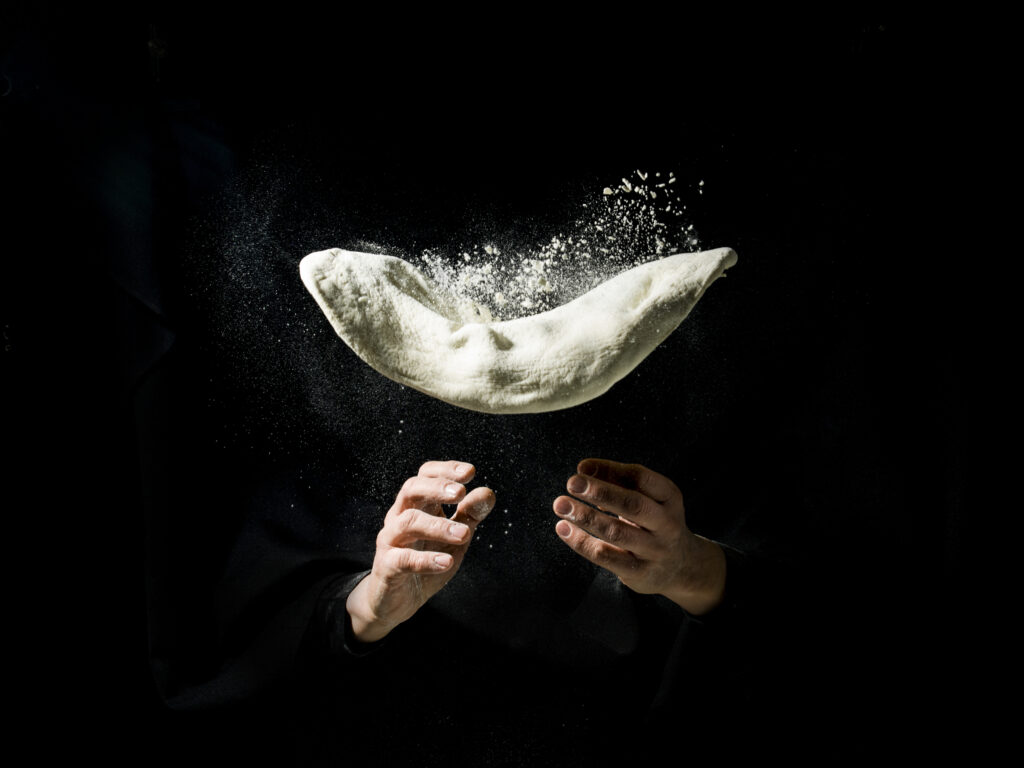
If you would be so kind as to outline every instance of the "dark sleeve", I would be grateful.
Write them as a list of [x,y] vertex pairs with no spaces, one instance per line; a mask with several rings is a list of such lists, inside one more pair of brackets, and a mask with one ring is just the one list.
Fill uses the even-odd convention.
[[356,574],[341,576],[331,581],[320,595],[310,628],[311,640],[314,649],[322,651],[332,656],[363,656],[378,648],[386,640],[382,640],[372,643],[363,643],[354,636],[350,616],[346,608],[346,602],[350,593],[361,580],[371,572],[367,569]]
[[[338,488],[320,491],[300,482],[302,463],[281,451],[272,456],[249,445],[250,425],[214,402],[212,360],[205,339],[211,331],[183,289],[181,271],[188,218],[221,189],[234,172],[234,157],[217,130],[196,108],[156,100],[134,103],[127,120],[96,111],[95,121],[116,134],[113,141],[84,150],[68,170],[83,210],[90,215],[117,340],[119,411],[130,425],[127,472],[138,485],[137,512],[143,519],[146,620],[150,670],[159,698],[173,710],[198,711],[242,703],[290,678],[311,637],[335,638],[325,627],[342,617],[322,595],[345,595],[369,565],[373,549],[364,547],[365,532],[345,526],[346,521],[379,518],[379,510]],[[355,650],[342,636],[337,648]],[[239,369],[228,374],[242,378],[250,372]]]
[[716,542],[722,549],[726,559],[726,580],[725,591],[721,603],[705,615],[691,618],[704,624],[724,624],[741,619],[744,614],[749,612],[755,608],[756,594],[756,581],[758,577],[758,565],[763,569],[772,567],[764,560],[721,542]]
[[797,618],[772,599],[771,585],[780,585],[786,570],[781,564],[759,554],[746,552],[721,544],[727,560],[727,584],[724,599],[715,609],[702,616],[692,616],[676,606],[675,629],[659,676],[660,682],[650,709],[651,732],[662,748],[671,748],[683,722],[687,732],[701,737],[687,740],[687,752],[691,758],[755,757],[764,739],[774,738],[772,723],[786,716],[785,696],[772,700],[780,691],[776,679],[787,664],[777,650],[796,632]]
[[[372,558],[372,547],[362,546],[362,534],[352,532],[346,521],[371,517],[367,504],[354,497],[336,498],[299,482],[296,471],[282,465],[273,472],[234,457],[218,456],[212,443],[207,445],[194,418],[188,383],[194,375],[181,350],[172,350],[149,374],[136,395],[136,419],[142,463],[142,482],[146,530],[146,558],[150,659],[160,695],[172,709],[195,710],[241,702],[287,680],[307,649],[361,652],[344,634],[344,598],[365,573]],[[330,496],[330,504],[322,502],[320,494]]]

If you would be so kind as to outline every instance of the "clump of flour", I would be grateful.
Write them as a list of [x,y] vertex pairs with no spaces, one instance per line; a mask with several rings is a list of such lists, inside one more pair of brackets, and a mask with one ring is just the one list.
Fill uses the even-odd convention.
[[[682,198],[684,184],[672,173],[635,171],[613,186],[607,186],[580,203],[577,214],[545,243],[524,243],[506,235],[496,234],[484,242],[424,250],[413,259],[419,268],[452,299],[454,309],[466,322],[490,322],[537,314],[565,304],[621,272],[662,256],[699,250],[700,242]],[[362,246],[378,252],[388,252],[384,246],[365,242]],[[703,180],[697,186],[698,193],[703,194]]]

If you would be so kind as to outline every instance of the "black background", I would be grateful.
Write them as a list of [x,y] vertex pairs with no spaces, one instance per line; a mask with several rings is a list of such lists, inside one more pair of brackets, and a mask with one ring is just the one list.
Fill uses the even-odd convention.
[[[204,210],[246,221],[224,198],[247,201],[260,178],[316,178],[281,204],[301,225],[274,233],[298,254],[335,245],[329,216],[336,202],[357,206],[345,235],[370,237],[382,227],[410,250],[441,241],[452,231],[472,231],[479,221],[557,223],[565,200],[641,167],[674,168],[682,178],[708,180],[693,216],[705,246],[734,246],[740,265],[707,298],[723,305],[703,329],[715,364],[701,386],[728,390],[729,424],[758,447],[779,414],[797,413],[809,446],[799,459],[806,484],[792,491],[818,511],[806,538],[822,547],[809,561],[835,601],[807,652],[837,692],[828,700],[843,723],[825,753],[863,756],[892,743],[909,757],[951,750],[949,729],[970,721],[962,705],[969,635],[961,552],[967,427],[961,410],[959,320],[945,309],[956,288],[942,260],[915,247],[920,231],[939,226],[924,203],[934,189],[935,91],[946,73],[930,29],[887,18],[699,29],[674,18],[592,19],[562,25],[509,8],[463,32],[464,19],[331,18],[294,11],[211,19],[202,7],[100,15],[58,7],[12,12],[1,33],[7,54],[3,98],[5,375],[15,484],[29,487],[9,512],[13,595],[8,607],[21,640],[13,663],[29,680],[18,696],[25,722],[47,736],[39,749],[101,749],[115,759],[189,752],[190,746],[213,741],[219,725],[165,712],[147,667],[141,492],[129,394],[156,340],[135,338],[140,308],[123,298],[140,252],[185,284],[214,270],[183,259],[222,219],[203,219]],[[185,172],[169,168],[155,185],[151,239],[117,234],[96,162],[141,136],[188,150],[203,161]],[[162,323],[188,339],[194,295],[172,281],[160,299]],[[210,150],[158,134],[168,107],[186,112],[198,136],[216,137]],[[270,416],[259,416],[254,430],[295,436]]]

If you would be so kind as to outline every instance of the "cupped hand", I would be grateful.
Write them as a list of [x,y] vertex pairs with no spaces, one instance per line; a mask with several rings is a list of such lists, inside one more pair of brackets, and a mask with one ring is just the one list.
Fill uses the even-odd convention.
[[[382,639],[397,625],[409,619],[425,603],[454,577],[472,540],[477,525],[489,514],[495,503],[495,495],[489,488],[481,487],[467,493],[465,486],[475,476],[475,469],[471,464],[453,461],[429,461],[422,465],[417,475],[406,481],[387,514],[376,541],[376,551],[371,572],[351,592],[346,603],[355,637],[364,643]],[[444,513],[444,505],[456,505],[455,513],[449,518]]]
[[640,593],[665,595],[693,615],[707,613],[722,600],[725,584],[725,556],[719,545],[690,531],[686,524],[682,493],[672,480],[642,466],[599,459],[584,459],[566,485],[571,496],[559,496],[552,506],[561,519],[555,526],[557,534],[575,551],[585,558],[615,574],[624,585]]

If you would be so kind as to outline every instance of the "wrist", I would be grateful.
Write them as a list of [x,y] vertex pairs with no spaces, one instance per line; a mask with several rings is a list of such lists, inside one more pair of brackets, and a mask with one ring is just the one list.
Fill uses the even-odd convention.
[[698,535],[692,535],[693,539],[683,566],[675,582],[662,594],[691,614],[697,616],[707,614],[721,603],[725,594],[726,572],[726,560],[724,552],[717,543]]
[[395,626],[384,621],[374,613],[370,606],[368,596],[369,582],[373,577],[371,573],[361,581],[350,593],[346,601],[346,610],[349,616],[352,633],[355,639],[361,643],[372,643],[382,639],[390,633]]

